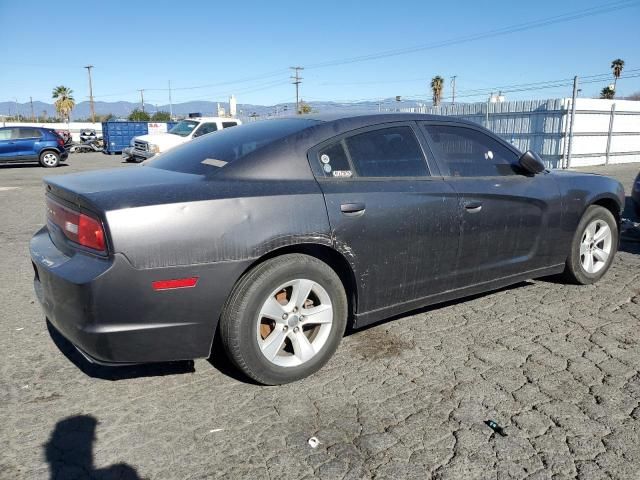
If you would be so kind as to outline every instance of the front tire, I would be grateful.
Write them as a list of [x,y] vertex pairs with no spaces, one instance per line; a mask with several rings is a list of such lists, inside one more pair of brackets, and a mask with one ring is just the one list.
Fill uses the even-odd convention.
[[249,377],[260,383],[268,385],[284,384],[304,378],[319,370],[335,352],[344,334],[347,318],[347,299],[342,283],[333,269],[316,258],[300,254],[288,254],[268,260],[254,268],[239,281],[228,300],[220,320],[221,341],[227,354],[234,364]]
[[593,205],[588,207],[579,224],[574,235],[569,256],[567,259],[564,274],[566,279],[574,283],[585,285],[594,283],[600,280],[609,269],[617,250],[619,239],[619,232],[617,223],[611,212],[605,208],[597,205]]
[[39,160],[41,165],[46,168],[53,168],[58,166],[60,162],[60,157],[58,153],[54,151],[45,151],[40,154]]

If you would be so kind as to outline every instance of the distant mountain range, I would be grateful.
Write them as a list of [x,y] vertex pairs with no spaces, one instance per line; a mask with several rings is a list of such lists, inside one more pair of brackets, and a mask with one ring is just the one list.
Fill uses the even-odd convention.
[[[308,102],[314,111],[323,112],[358,111],[373,111],[398,108],[399,104],[392,97],[378,102],[341,103],[337,102]],[[238,117],[246,117],[255,114],[262,117],[276,114],[293,113],[295,109],[295,103],[284,103],[270,106],[263,105],[243,104],[237,104]],[[173,104],[173,115],[185,116],[191,113],[199,113],[212,116],[216,115],[218,102],[200,101]],[[140,104],[122,101],[110,102],[94,101],[96,114],[105,115],[110,113],[119,118],[126,118],[133,109],[140,108]],[[0,116],[16,116],[16,111],[25,118],[31,118],[31,103],[0,102]],[[37,101],[33,101],[33,110],[36,117],[45,115],[49,117],[56,115],[54,104]],[[88,101],[84,101],[77,104],[72,113],[72,120],[85,119],[90,117],[90,105]],[[156,110],[169,112],[169,105],[156,105],[146,104],[144,109],[151,114]],[[427,104],[426,102],[402,101],[400,105],[403,108],[413,107]],[[228,105],[225,101],[219,103],[228,113]]]

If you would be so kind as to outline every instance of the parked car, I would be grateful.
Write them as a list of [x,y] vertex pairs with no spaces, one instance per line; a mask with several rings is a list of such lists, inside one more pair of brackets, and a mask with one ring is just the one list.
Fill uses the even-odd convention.
[[57,129],[59,130],[54,130],[55,133],[60,136],[63,140],[65,145],[69,145],[73,144],[73,140],[71,132],[69,130],[65,130]]
[[95,129],[82,129],[80,132],[79,139],[80,137],[80,142],[83,143],[97,140],[100,138],[97,134]]
[[112,364],[166,361],[210,356],[215,331],[229,357],[248,377],[265,384],[279,384],[300,379],[318,370],[335,352],[349,321],[356,328],[430,304],[496,289],[532,278],[558,274],[579,285],[597,282],[608,270],[616,252],[624,192],[620,183],[608,177],[564,171],[550,172],[533,152],[523,153],[475,123],[414,113],[349,117],[294,117],[256,122],[198,138],[136,168],[57,176],[45,179],[48,223],[34,235],[30,246],[35,272],[35,290],[50,323],[93,362]]
[[66,161],[68,153],[65,147],[64,140],[53,130],[45,128],[18,126],[20,127],[6,127],[0,128],[0,163],[29,162],[38,162],[44,167],[56,167],[62,162]]
[[631,197],[633,201],[637,217],[640,217],[640,171],[635,179],[632,189]]
[[200,136],[234,126],[240,125],[242,122],[236,119],[220,117],[197,117],[183,120],[176,125],[167,132],[163,133],[153,133],[139,136],[132,139],[129,147],[124,150],[122,154],[124,159],[129,162],[141,162]]

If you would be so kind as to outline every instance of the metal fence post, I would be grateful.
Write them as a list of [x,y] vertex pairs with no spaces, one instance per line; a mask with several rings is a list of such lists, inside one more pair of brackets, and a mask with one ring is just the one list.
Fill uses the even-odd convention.
[[610,152],[612,136],[613,127],[615,115],[616,104],[614,102],[611,107],[610,119],[608,133],[606,151],[606,156],[605,165],[608,165],[609,163]]
[[570,168],[571,164],[571,153],[573,141],[573,133],[575,120],[576,106],[576,101],[578,86],[578,76],[574,76],[573,89],[572,99],[571,120],[569,131],[569,135],[567,151],[567,157],[566,168]]
[[485,121],[485,128],[489,129],[489,113],[490,99],[488,99],[486,104]]

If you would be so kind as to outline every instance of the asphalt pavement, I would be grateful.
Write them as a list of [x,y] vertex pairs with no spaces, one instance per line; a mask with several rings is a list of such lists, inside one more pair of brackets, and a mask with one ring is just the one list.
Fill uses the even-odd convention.
[[[624,242],[609,273],[595,286],[564,285],[551,280],[528,281],[493,293],[423,309],[347,336],[328,366],[304,381],[277,387],[261,387],[241,378],[218,351],[208,360],[113,369],[89,365],[62,339],[50,335],[33,292],[33,272],[28,253],[29,238],[44,222],[42,177],[101,168],[139,168],[122,162],[119,157],[99,154],[73,154],[68,165],[53,170],[32,166],[0,166],[0,354],[0,479],[148,478],[155,479],[255,478],[315,479],[423,478],[582,478],[638,478],[640,463],[640,242]],[[628,191],[640,164],[585,169],[618,177]],[[492,419],[503,429],[504,437],[484,423]]]

